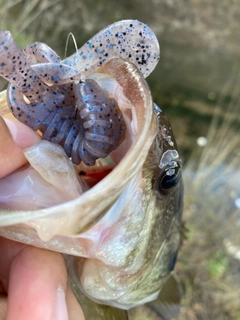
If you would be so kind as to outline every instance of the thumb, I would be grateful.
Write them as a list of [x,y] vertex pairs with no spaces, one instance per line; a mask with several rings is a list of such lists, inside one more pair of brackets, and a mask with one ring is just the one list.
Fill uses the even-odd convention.
[[0,117],[0,179],[23,165],[27,162],[27,161],[23,153],[22,149],[26,148],[34,144],[39,142],[41,139],[34,131],[19,121]]

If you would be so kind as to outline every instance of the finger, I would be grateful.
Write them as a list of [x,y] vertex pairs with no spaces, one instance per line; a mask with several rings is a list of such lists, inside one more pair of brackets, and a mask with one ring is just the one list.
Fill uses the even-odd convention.
[[1,149],[0,158],[0,179],[23,165],[24,165],[27,161],[22,151],[22,149],[26,148],[40,141],[41,139],[35,132],[28,127],[16,120],[5,118],[0,117],[0,151]]
[[0,320],[6,320],[7,308],[7,295],[6,293],[8,289],[8,283],[9,271],[11,263],[13,259],[25,246],[26,245],[22,244],[0,237]]
[[[20,252],[17,256],[13,259],[10,272],[10,278],[8,290],[8,308],[6,320],[31,320],[54,320],[69,320],[65,295],[67,287],[67,273],[64,260],[61,254],[37,248],[26,246]],[[80,317],[79,317],[79,319],[85,319]]]
[[[61,290],[58,294],[52,289],[59,285],[65,290],[67,286],[66,295],[67,307],[70,320],[83,320],[85,319],[81,308],[67,283],[67,278],[65,263],[61,255],[53,252],[47,251],[37,248],[29,247],[23,244],[1,237],[0,238],[0,281],[2,282],[3,290],[2,292],[8,292],[11,299],[8,303],[8,307],[11,307],[11,311],[13,314],[13,320],[17,306],[15,302],[17,301],[25,306],[27,300],[26,295],[22,293],[21,287],[17,289],[20,293],[21,303],[16,295],[13,295],[9,292],[10,286],[8,279],[11,278],[12,290],[15,290],[15,285],[22,285],[26,291],[31,290],[31,280],[33,275],[31,271],[33,268],[33,272],[40,282],[45,280],[43,292],[39,291],[40,301],[35,300],[35,304],[40,305],[45,309],[45,301],[41,300],[43,296],[53,291],[52,296],[57,295],[60,299],[60,305],[64,304],[65,301],[62,302],[61,297],[65,296],[61,294]],[[0,297],[0,320],[6,320],[7,301],[6,296],[2,294]],[[30,292],[30,301],[34,300],[32,295]],[[31,278],[28,278],[26,282],[24,277],[29,277],[32,274]],[[53,281],[50,289],[49,287],[49,282]],[[36,318],[27,318],[25,320],[33,320]],[[50,281],[46,280],[50,273]],[[59,307],[56,312],[61,311],[61,306]],[[21,265],[22,261],[24,264],[22,271]],[[49,295],[47,298],[47,304],[49,304]],[[30,287],[26,286],[30,280]],[[16,277],[21,279],[20,284]],[[51,318],[51,320],[59,320],[56,318]],[[30,251],[26,250],[27,248],[30,248]],[[55,276],[52,278],[51,273]],[[14,273],[16,269],[16,275]],[[21,319],[18,316],[17,319]],[[11,314],[7,316],[12,316]]]
[[[25,245],[0,237],[0,278],[8,295],[8,302],[7,317],[1,318],[5,320],[43,320],[63,320],[67,319],[72,320],[78,320],[85,319],[80,307],[72,293],[67,287],[67,273],[64,259],[61,254]],[[67,309],[71,309],[68,315]],[[66,307],[66,298],[68,306],[70,307]]]
[[0,238],[0,292],[7,292],[8,288],[8,283],[9,275],[11,264],[15,256],[20,253],[20,252],[26,245],[1,237]]
[[66,297],[67,303],[69,315],[69,319],[72,320],[84,320],[85,318],[82,309],[79,304],[71,289],[69,285],[67,286]]
[[0,294],[0,320],[2,320],[6,319],[7,307],[7,295],[5,294]]

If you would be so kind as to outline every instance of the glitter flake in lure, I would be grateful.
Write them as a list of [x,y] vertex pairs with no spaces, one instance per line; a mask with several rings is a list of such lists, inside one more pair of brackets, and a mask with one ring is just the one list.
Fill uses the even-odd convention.
[[[75,84],[78,91],[82,82],[94,81],[94,85],[100,88],[96,95],[96,100],[108,91],[108,98],[115,101],[125,127],[124,139],[110,153],[107,159],[98,159],[93,167],[85,166],[81,163],[77,170],[84,173],[83,178],[99,173],[109,172],[104,178],[92,187],[85,186],[87,179],[83,181],[74,180],[75,199],[63,202],[48,203],[44,208],[44,201],[39,201],[42,207],[36,206],[31,209],[22,208],[19,202],[8,210],[0,210],[0,235],[29,244],[65,253],[69,274],[75,287],[74,291],[77,297],[79,289],[88,297],[97,302],[126,309],[155,299],[175,265],[179,244],[179,231],[181,222],[183,191],[180,160],[170,124],[160,108],[154,105],[148,86],[144,79],[154,68],[159,58],[159,49],[156,37],[148,27],[137,21],[131,20],[116,23],[103,30],[80,49],[78,53],[62,61],[52,52],[44,55],[44,63],[31,65],[35,53],[35,46],[27,48],[27,57],[20,52],[21,61],[32,66],[27,73],[26,81],[32,88],[24,94],[27,99],[37,100],[38,94],[36,85],[41,79],[41,94],[40,103],[45,102],[43,93],[56,85],[57,89],[48,96],[50,105],[55,105],[56,100],[72,102],[68,89]],[[59,145],[44,141],[24,151],[29,163],[47,183],[52,183],[53,188],[58,189],[61,184],[67,186],[72,177],[72,165],[59,150]],[[15,86],[22,87],[22,73],[14,67],[14,76],[10,64],[4,69],[5,77],[15,81]],[[47,75],[54,71],[60,83],[48,85],[52,78]],[[56,167],[48,165],[47,154],[54,161],[57,156],[58,162]],[[2,93],[1,110],[6,106],[5,93]],[[84,118],[85,108],[78,107],[80,118]],[[42,69],[46,72],[48,80],[44,83]],[[115,163],[109,171],[109,157]],[[45,50],[47,46],[41,45],[37,54]],[[7,208],[12,200],[6,201],[2,207]],[[8,176],[9,181],[14,184],[14,176]],[[59,76],[59,68],[64,69],[63,76]],[[8,103],[12,106],[10,90]],[[71,71],[71,78],[65,75]],[[30,104],[26,104],[29,113]],[[25,201],[32,201],[27,196]],[[0,207],[2,201],[0,194]]]

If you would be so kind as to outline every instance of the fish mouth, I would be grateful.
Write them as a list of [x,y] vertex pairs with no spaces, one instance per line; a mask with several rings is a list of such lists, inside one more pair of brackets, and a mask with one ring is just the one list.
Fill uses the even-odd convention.
[[[88,168],[81,165],[76,168],[79,175],[85,177],[85,182],[92,186],[73,200],[42,209],[18,211],[0,211],[0,235],[13,240],[66,254],[68,274],[76,285],[76,296],[80,291],[96,302],[121,308],[128,309],[155,299],[174,266],[179,245],[179,220],[182,208],[181,191],[182,185],[178,182],[174,192],[157,197],[154,192],[153,178],[156,174],[164,142],[163,132],[159,128],[159,122],[154,111],[152,97],[147,84],[138,70],[129,62],[119,59],[112,59],[94,74],[89,75],[104,87],[104,82],[110,78],[114,80],[121,92],[118,99],[118,90],[110,90],[116,99],[121,110],[126,124],[126,133],[123,141],[105,160],[101,160],[93,168]],[[38,159],[37,149],[41,143],[46,145],[48,150],[50,145],[54,152],[61,147],[48,141],[44,141],[25,150],[25,154],[32,166],[31,153]],[[57,159],[50,152],[53,171]],[[65,187],[63,182],[58,188]],[[67,161],[71,162],[64,152]],[[90,178],[96,180],[89,183]],[[156,153],[156,144],[159,149]]]
[[[96,74],[89,75],[89,77],[95,78],[102,86],[108,77],[116,80],[122,91],[122,93],[117,92],[113,93],[118,100],[119,107],[123,113],[127,128],[124,140],[117,149],[112,152],[108,158],[98,161],[94,167],[87,167],[82,164],[76,167],[77,171],[82,179],[91,187],[85,192],[75,199],[64,203],[47,208],[37,210],[21,211],[12,211],[10,215],[8,211],[2,211],[0,215],[0,226],[7,226],[19,224],[23,224],[34,228],[42,240],[46,241],[57,235],[71,236],[82,233],[90,228],[104,215],[107,210],[116,200],[124,189],[134,176],[140,172],[146,159],[147,155],[157,131],[156,119],[154,118],[152,97],[150,91],[146,82],[141,74],[135,66],[129,62],[117,58],[111,60],[98,70]],[[120,101],[123,96],[126,98]]]

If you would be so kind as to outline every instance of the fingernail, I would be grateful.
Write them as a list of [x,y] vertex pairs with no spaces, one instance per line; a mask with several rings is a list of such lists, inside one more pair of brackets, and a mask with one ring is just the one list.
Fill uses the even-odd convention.
[[12,138],[17,145],[21,148],[23,149],[29,147],[34,144],[39,142],[41,139],[34,131],[25,125],[17,121],[6,118],[4,118],[4,120],[11,134]]
[[56,297],[56,301],[54,313],[53,320],[69,320],[67,308],[66,301],[65,293],[62,287],[60,285],[57,289]]
[[17,136],[17,131],[18,133],[17,127],[15,123],[16,122],[9,119],[5,118],[4,119],[4,120],[9,130],[14,141],[16,140]]

